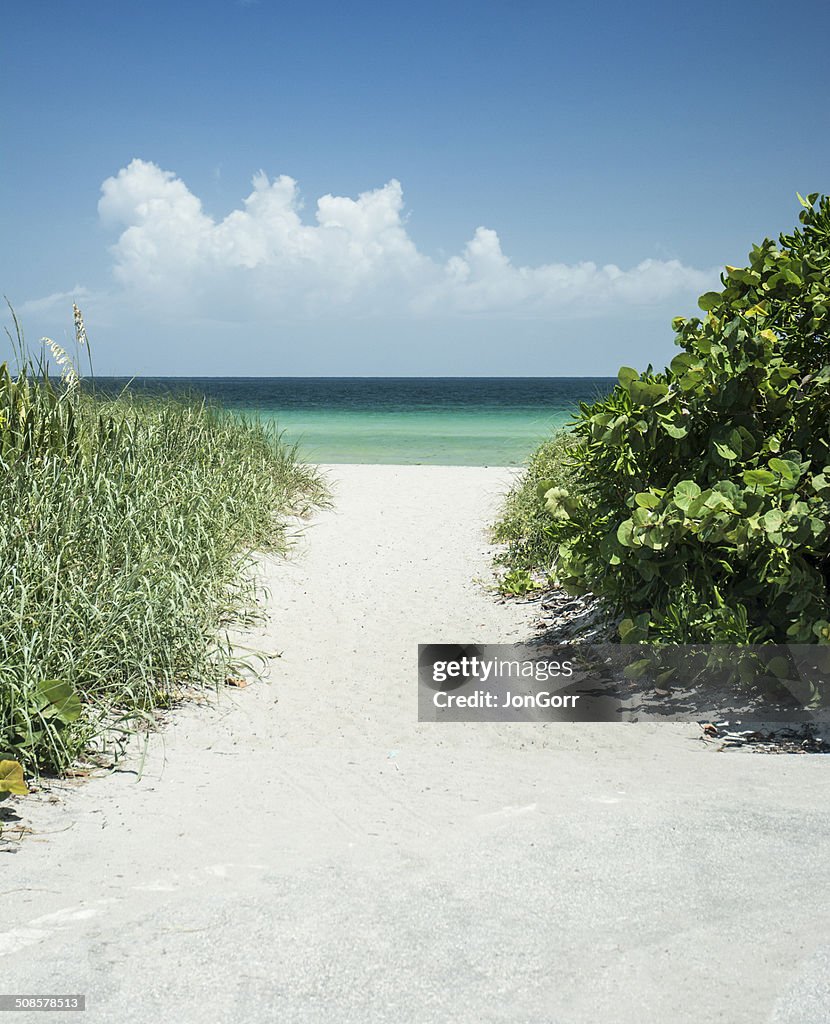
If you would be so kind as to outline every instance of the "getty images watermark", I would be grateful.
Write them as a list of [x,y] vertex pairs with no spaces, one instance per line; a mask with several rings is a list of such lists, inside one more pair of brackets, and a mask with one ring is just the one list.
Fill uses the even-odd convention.
[[568,645],[420,645],[418,660],[419,721],[433,722],[470,721],[600,722],[654,720],[696,721],[734,711],[744,719],[795,723],[828,722],[830,699],[830,648],[817,646],[627,645],[609,643]]
[[[459,658],[432,661],[430,680],[440,686],[432,695],[432,702],[435,708],[484,708],[488,709],[529,708],[575,708],[582,695],[556,692],[544,689],[515,691],[509,689],[501,690],[495,687],[496,681],[513,680],[520,684],[528,680],[538,683],[554,680],[568,680],[574,676],[574,663],[569,660],[561,661],[484,658],[473,655],[463,655]],[[471,692],[453,693],[441,685],[457,679],[459,685],[472,680],[485,686]],[[487,688],[487,683],[493,683],[494,689]]]

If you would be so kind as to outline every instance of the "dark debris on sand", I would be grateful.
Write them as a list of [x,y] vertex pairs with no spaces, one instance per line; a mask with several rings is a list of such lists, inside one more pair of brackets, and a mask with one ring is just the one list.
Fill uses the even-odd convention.
[[[772,701],[760,694],[731,688],[693,687],[657,688],[646,679],[630,680],[620,676],[612,681],[612,685],[628,707],[647,720],[696,721],[701,729],[701,740],[723,751],[744,749],[755,752],[781,754],[830,753],[830,726],[825,716],[819,723],[810,712],[803,709],[795,713],[792,706]],[[538,605],[539,615],[534,624],[536,631],[530,642],[535,646],[570,644],[602,644],[617,643],[619,618],[611,615],[594,595],[572,596],[559,587],[525,600]]]

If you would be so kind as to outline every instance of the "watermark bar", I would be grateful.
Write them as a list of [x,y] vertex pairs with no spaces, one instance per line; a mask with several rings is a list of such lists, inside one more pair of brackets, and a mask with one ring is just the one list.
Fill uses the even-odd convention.
[[63,995],[21,994],[0,994],[0,1011],[86,1011],[86,996],[82,994]]
[[418,709],[421,722],[530,722],[699,721],[735,715],[748,724],[764,722],[830,725],[830,645],[633,645],[607,644],[542,645],[432,644],[418,645]]

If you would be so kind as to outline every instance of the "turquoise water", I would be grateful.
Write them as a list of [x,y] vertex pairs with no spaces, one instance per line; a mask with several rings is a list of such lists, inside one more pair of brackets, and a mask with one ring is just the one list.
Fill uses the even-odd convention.
[[300,440],[307,458],[312,461],[334,463],[415,463],[457,465],[511,465],[520,463],[539,441],[565,422],[568,415],[543,414],[522,410],[472,411],[464,409],[441,413],[406,412],[286,411],[273,415],[288,437]]
[[[299,442],[303,457],[312,462],[467,465],[520,465],[540,441],[568,422],[582,401],[591,401],[610,390],[616,380],[608,378],[138,378],[129,384],[134,389],[154,393],[189,392],[203,395],[237,412],[275,421],[288,440]],[[113,378],[97,379],[97,385],[107,390],[123,387],[127,381]]]

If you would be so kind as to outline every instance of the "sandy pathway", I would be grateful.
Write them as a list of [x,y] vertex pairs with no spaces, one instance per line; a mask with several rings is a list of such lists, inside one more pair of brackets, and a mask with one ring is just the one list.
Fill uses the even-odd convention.
[[60,803],[38,794],[22,807],[37,832],[16,855],[0,855],[0,966],[3,992],[86,992],[89,1022],[444,1022],[824,1021],[830,941],[828,763],[824,758],[714,753],[697,742],[695,728],[662,725],[419,725],[415,720],[417,642],[510,641],[528,634],[529,608],[496,603],[473,579],[487,576],[490,554],[484,529],[510,473],[496,468],[333,467],[337,504],[308,528],[293,562],[268,565],[274,607],[265,645],[284,654],[272,663],[271,683],[225,694],[219,707],[186,708],[153,743],[142,779],[126,771],[83,785],[59,786]]

